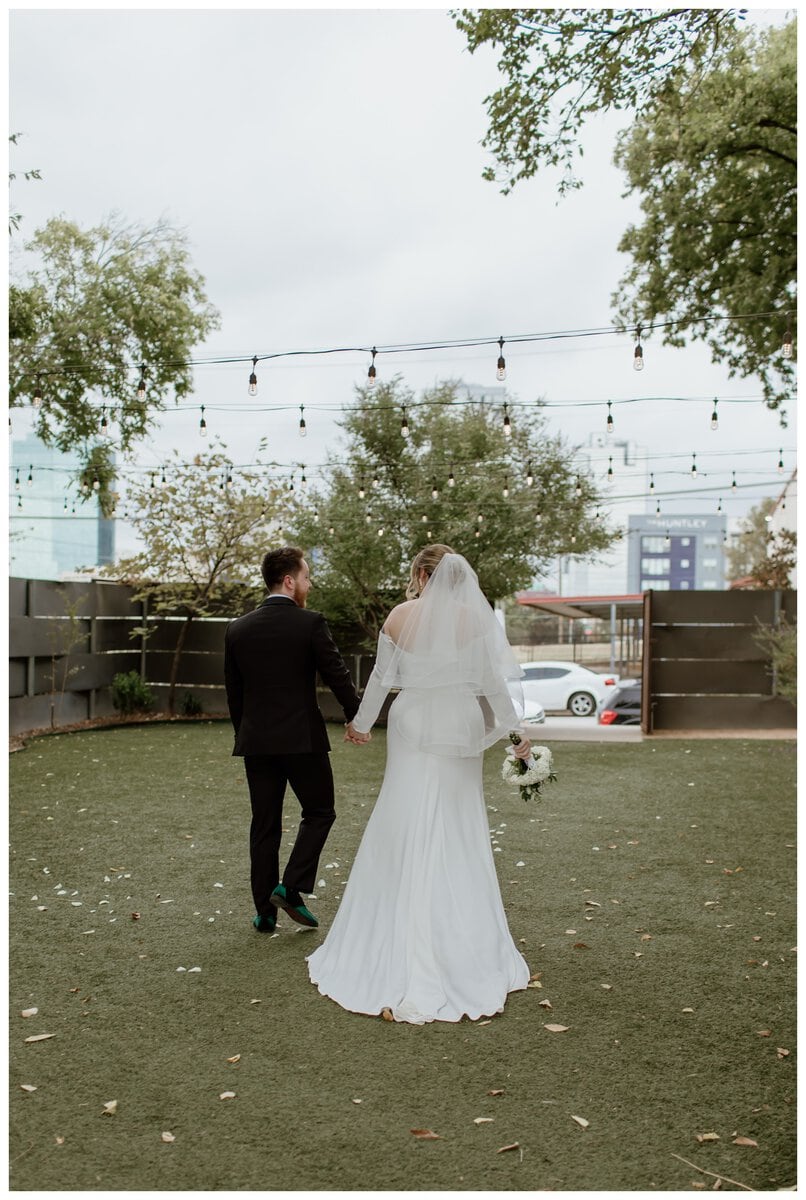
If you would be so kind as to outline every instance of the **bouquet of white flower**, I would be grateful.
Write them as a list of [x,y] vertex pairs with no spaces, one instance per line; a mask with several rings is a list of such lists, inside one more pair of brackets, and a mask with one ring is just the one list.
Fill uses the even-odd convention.
[[[510,748],[507,751],[502,769],[502,777],[504,781],[517,783],[521,790],[523,801],[541,798],[543,783],[556,781],[557,777],[553,769],[553,761],[551,751],[545,746],[533,746],[529,758],[525,761],[516,757]],[[516,731],[509,734],[512,743],[516,745],[520,743],[521,737]]]

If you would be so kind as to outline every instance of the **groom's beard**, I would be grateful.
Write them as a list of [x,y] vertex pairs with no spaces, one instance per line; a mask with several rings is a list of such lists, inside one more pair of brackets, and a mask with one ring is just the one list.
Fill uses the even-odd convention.
[[301,608],[306,608],[306,595],[302,590],[298,584],[295,584],[295,588],[293,598],[296,604]]

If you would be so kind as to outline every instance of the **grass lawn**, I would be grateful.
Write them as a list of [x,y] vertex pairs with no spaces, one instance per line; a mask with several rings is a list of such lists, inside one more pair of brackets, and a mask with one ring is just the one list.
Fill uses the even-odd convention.
[[[309,984],[304,958],[323,937],[281,918],[275,938],[254,932],[248,878],[248,802],[241,762],[230,757],[230,727],[213,723],[135,727],[41,738],[10,758],[10,1057],[11,1187],[20,1190],[686,1190],[715,1184],[714,1175],[767,1191],[795,1184],[795,753],[793,743],[702,740],[634,744],[558,743],[554,748],[558,779],[539,806],[527,805],[498,777],[503,746],[488,752],[485,771],[497,866],[511,931],[542,986],[511,995],[504,1013],[488,1022],[407,1026],[345,1012]],[[338,819],[322,858],[314,908],[327,931],[382,775],[386,739],[381,731],[365,749],[344,746],[333,731]],[[288,796],[288,838],[292,838],[299,807]],[[431,1129],[439,1140],[415,1139],[411,1129]]]

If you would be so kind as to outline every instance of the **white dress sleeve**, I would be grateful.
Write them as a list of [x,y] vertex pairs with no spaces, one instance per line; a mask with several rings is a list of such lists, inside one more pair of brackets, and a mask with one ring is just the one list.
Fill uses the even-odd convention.
[[353,728],[360,733],[368,733],[377,719],[384,701],[390,690],[390,686],[382,682],[391,660],[396,643],[382,631],[379,636],[375,663],[363,694],[360,706],[352,722]]

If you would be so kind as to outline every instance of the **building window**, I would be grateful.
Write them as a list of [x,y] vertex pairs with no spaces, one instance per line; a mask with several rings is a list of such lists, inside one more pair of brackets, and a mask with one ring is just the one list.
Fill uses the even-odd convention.
[[670,581],[667,579],[662,579],[642,578],[641,583],[641,591],[652,590],[670,590]]
[[701,585],[702,589],[707,590],[716,590],[718,586],[717,580],[704,580]]
[[666,548],[665,538],[660,536],[642,536],[641,541],[641,545],[642,553],[663,553]]
[[688,547],[691,543],[691,539],[686,537],[680,538],[680,545]]
[[679,585],[680,590],[688,590],[690,586],[689,581],[683,579]]
[[708,536],[703,539],[703,543],[704,547],[712,548],[716,548],[718,545],[718,540],[716,537]]
[[641,572],[645,575],[655,575],[660,576],[668,574],[670,570],[670,559],[666,558],[662,559],[642,559],[641,564]]
[[702,559],[702,566],[707,569],[715,569],[718,565],[717,559],[713,558]]
[[681,559],[680,566],[683,570],[690,567],[690,559]]

